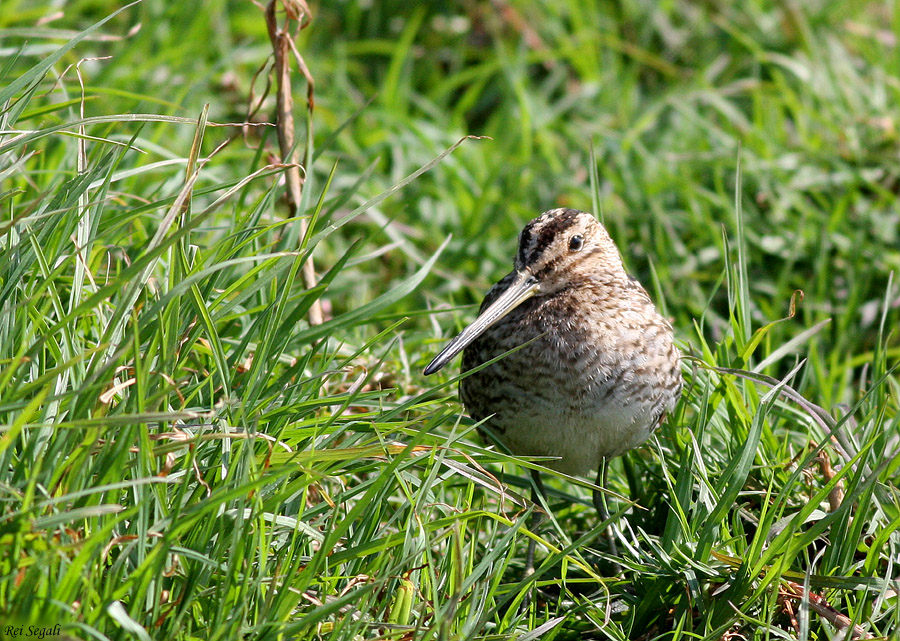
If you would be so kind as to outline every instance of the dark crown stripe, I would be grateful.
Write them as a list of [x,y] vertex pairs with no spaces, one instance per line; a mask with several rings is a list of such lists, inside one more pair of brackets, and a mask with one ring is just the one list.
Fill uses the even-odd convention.
[[571,209],[559,209],[547,213],[527,224],[520,236],[518,255],[519,263],[527,263],[529,259],[541,254],[553,243],[554,239],[576,224],[578,218],[583,212]]

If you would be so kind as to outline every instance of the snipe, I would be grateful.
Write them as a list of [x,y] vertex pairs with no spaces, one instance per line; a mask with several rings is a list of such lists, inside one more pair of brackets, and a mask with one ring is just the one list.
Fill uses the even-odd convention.
[[[513,270],[488,292],[475,321],[449,342],[425,370],[426,375],[437,372],[463,349],[462,371],[466,372],[517,347],[521,348],[461,380],[460,396],[470,416],[477,421],[488,419],[486,425],[514,454],[557,457],[545,465],[576,476],[598,469],[597,485],[601,485],[605,460],[622,454],[644,442],[673,408],[682,389],[679,349],[675,348],[671,324],[659,314],[641,283],[626,273],[619,251],[602,225],[589,213],[566,209],[554,209],[529,222],[521,233]],[[601,514],[606,514],[600,493],[594,492],[594,502]]]

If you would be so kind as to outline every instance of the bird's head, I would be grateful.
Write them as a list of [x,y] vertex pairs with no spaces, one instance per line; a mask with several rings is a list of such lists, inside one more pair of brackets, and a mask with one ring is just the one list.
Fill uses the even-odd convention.
[[570,209],[554,209],[529,222],[520,234],[512,281],[480,315],[444,348],[425,370],[426,375],[438,371],[490,327],[531,297],[549,295],[588,279],[604,279],[608,277],[626,277],[620,254],[603,226],[590,214]]
[[590,213],[569,209],[553,209],[528,222],[519,236],[519,246],[515,261],[515,272],[532,281],[535,289],[533,295],[547,295],[576,284],[581,280],[601,277],[608,273],[614,275],[625,274],[620,253],[603,226]]

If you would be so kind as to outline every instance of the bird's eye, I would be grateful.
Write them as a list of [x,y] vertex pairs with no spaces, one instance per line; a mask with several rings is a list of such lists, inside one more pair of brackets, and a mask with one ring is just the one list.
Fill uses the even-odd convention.
[[569,245],[569,250],[574,252],[580,250],[583,246],[583,235],[575,235],[570,238]]

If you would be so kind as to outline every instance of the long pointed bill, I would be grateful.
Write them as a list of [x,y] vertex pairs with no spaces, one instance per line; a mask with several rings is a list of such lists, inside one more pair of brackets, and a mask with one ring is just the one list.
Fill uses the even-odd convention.
[[467,327],[458,335],[447,344],[444,348],[426,368],[423,373],[428,376],[440,370],[491,326],[505,316],[522,303],[536,294],[538,287],[536,278],[528,273],[518,273],[515,281],[486,309]]

